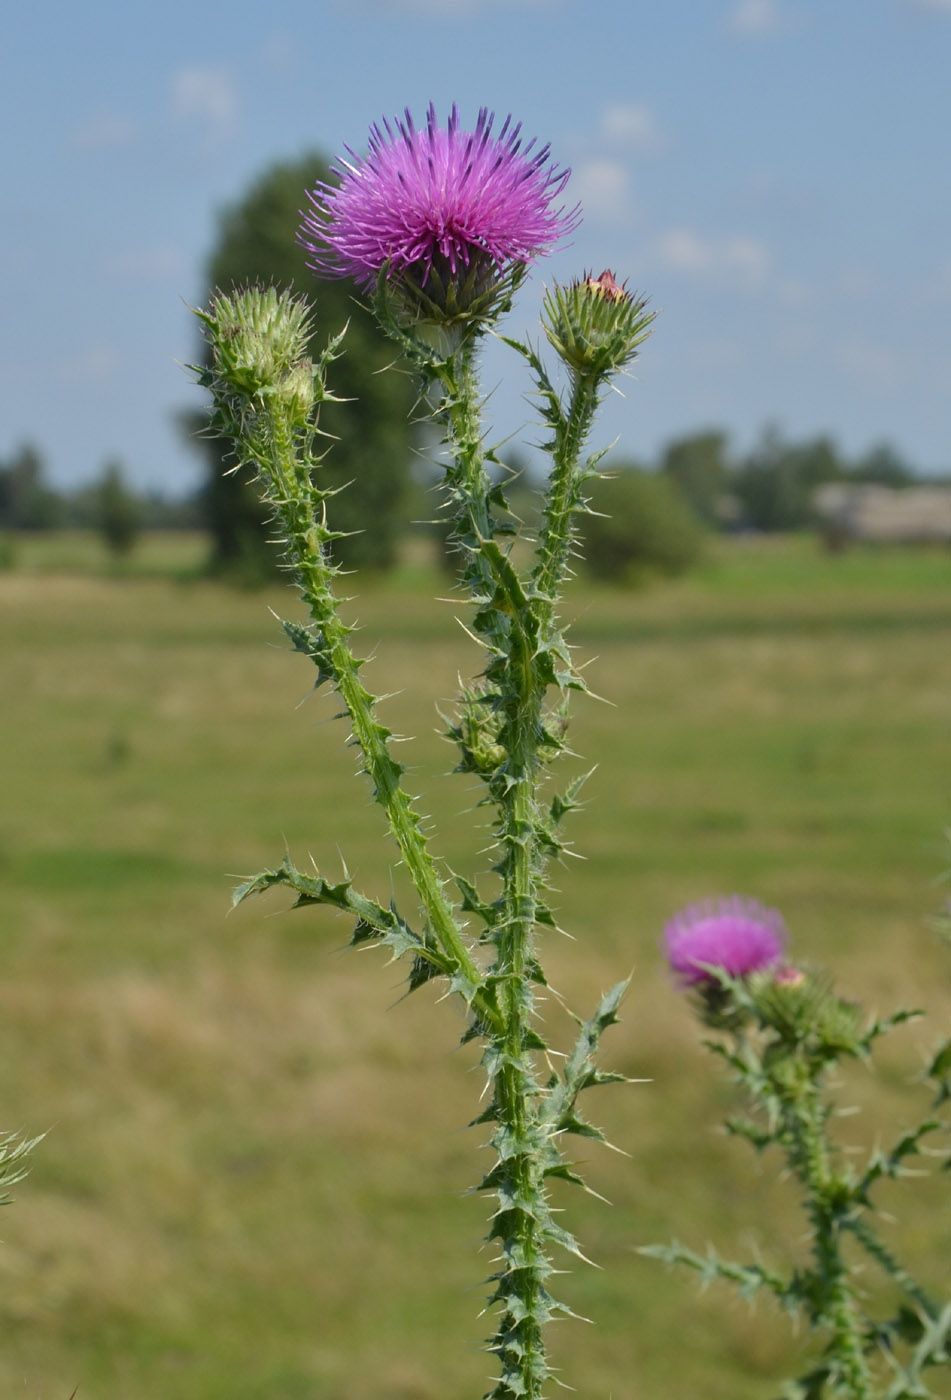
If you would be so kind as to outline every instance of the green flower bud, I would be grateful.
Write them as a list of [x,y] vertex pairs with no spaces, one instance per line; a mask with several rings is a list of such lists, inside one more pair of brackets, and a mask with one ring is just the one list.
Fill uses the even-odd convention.
[[646,299],[631,296],[625,287],[615,281],[613,273],[606,269],[599,277],[585,276],[566,287],[556,285],[546,294],[543,310],[543,328],[550,343],[572,372],[582,378],[601,379],[620,371],[635,358],[639,348],[648,335],[656,313],[647,311]]
[[299,370],[307,360],[307,346],[311,330],[309,309],[305,300],[273,288],[250,287],[230,294],[216,293],[207,312],[200,313],[213,349],[215,370],[226,385],[240,394],[253,395],[273,389]]
[[288,407],[293,419],[302,426],[308,422],[316,401],[313,365],[309,359],[305,359],[291,368],[274,388],[274,396]]

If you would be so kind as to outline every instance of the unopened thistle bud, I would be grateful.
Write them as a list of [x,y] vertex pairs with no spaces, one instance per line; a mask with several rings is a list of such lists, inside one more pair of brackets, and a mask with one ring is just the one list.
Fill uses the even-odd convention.
[[291,368],[274,386],[274,394],[288,409],[293,420],[301,424],[308,420],[315,405],[316,397],[313,366],[310,360],[303,360]]
[[615,280],[611,270],[605,269],[598,278],[590,277],[584,279],[584,285],[593,292],[600,295],[605,299],[611,301],[625,301],[629,299],[625,288],[619,285]]
[[656,313],[647,310],[647,300],[630,295],[624,285],[618,285],[611,270],[605,270],[599,277],[585,276],[566,287],[556,286],[546,294],[543,309],[543,326],[549,342],[572,372],[582,378],[598,380],[620,371],[635,358],[639,348],[649,333]]
[[[208,311],[199,312],[214,354],[214,370],[226,386],[238,393],[252,396],[281,389],[290,380],[292,395],[299,396],[303,379],[312,375],[307,349],[311,329],[309,308],[304,300],[273,288],[252,287],[228,294],[219,292],[212,298]],[[309,402],[313,402],[313,379],[308,390]]]

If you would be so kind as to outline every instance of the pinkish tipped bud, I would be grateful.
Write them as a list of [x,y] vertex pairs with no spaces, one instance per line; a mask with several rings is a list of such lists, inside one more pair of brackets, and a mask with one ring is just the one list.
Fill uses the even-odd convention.
[[572,372],[583,378],[596,383],[620,371],[636,357],[639,348],[649,333],[654,317],[643,298],[632,297],[624,286],[617,282],[612,271],[605,269],[598,278],[586,275],[566,287],[556,285],[547,293],[543,308],[543,327],[549,342]]
[[804,984],[806,980],[805,972],[798,968],[790,965],[786,965],[777,969],[774,974],[773,980],[776,985],[787,987],[798,987]]
[[623,301],[629,299],[626,287],[618,284],[615,280],[613,273],[606,268],[598,278],[588,277],[584,279],[584,285],[602,296],[606,301]]

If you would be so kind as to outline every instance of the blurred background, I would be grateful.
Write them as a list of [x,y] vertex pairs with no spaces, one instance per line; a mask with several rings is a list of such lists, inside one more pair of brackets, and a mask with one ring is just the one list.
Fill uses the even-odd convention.
[[[478,666],[441,595],[449,592],[430,441],[404,425],[414,392],[345,286],[311,280],[292,241],[307,189],[382,116],[458,104],[465,125],[486,105],[550,147],[585,215],[572,243],[536,269],[506,329],[533,336],[545,282],[610,268],[659,310],[656,332],[606,408],[593,446],[616,443],[586,536],[590,558],[565,603],[594,688],[614,705],[577,704],[571,734],[579,771],[600,764],[572,833],[585,860],[558,872],[560,920],[575,938],[551,941],[552,981],[580,1014],[633,967],[626,1019],[605,1046],[609,1063],[651,1084],[607,1092],[595,1109],[629,1159],[592,1149],[587,1177],[613,1204],[567,1199],[593,1269],[564,1281],[569,1302],[598,1326],[567,1325],[556,1338],[565,1379],[591,1395],[726,1400],[773,1396],[804,1342],[766,1308],[754,1314],[634,1253],[671,1235],[741,1257],[795,1258],[802,1223],[779,1169],[716,1131],[733,1101],[659,961],[663,921],[690,900],[738,890],[783,909],[800,958],[828,965],[842,988],[882,1012],[900,998],[933,1014],[897,1034],[882,1071],[842,1085],[845,1143],[872,1145],[913,1118],[914,1077],[949,1018],[951,959],[928,921],[941,906],[951,797],[951,414],[951,189],[947,176],[951,7],[946,0],[710,0],[580,6],[572,0],[409,0],[134,7],[17,6],[2,35],[5,176],[0,241],[0,724],[5,735],[0,823],[0,1127],[47,1135],[2,1224],[0,1388],[6,1396],[204,1400],[431,1400],[481,1393],[489,1367],[479,1351],[484,1203],[462,1194],[478,1175],[472,1119],[482,1083],[454,1010],[423,989],[409,1005],[383,960],[341,954],[348,929],[321,913],[280,914],[281,898],[226,915],[231,883],[292,851],[386,899],[401,877],[327,698],[306,701],[312,676],[285,651],[270,611],[294,611],[252,491],[198,432],[203,402],[182,367],[202,354],[189,304],[251,275],[290,281],[317,301],[318,342],[350,320],[331,458],[341,527],[374,522],[343,546],[375,690],[394,693],[385,718],[404,734],[448,864],[471,875],[490,863],[471,794],[435,728],[462,675]],[[514,474],[512,501],[531,524],[541,460],[529,388],[494,342],[484,356],[492,434]],[[927,1180],[896,1211],[895,1239],[932,1282],[946,1281],[951,1234],[946,1201]]]

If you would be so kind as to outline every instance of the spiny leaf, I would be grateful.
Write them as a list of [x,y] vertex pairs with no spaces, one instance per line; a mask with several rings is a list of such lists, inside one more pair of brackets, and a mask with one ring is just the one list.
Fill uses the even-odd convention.
[[573,780],[562,794],[556,795],[552,800],[550,806],[550,817],[553,825],[557,826],[567,813],[577,809],[581,804],[577,801],[578,795],[582,787],[594,770],[591,771]]
[[486,903],[481,897],[473,884],[463,877],[456,876],[456,883],[462,896],[461,910],[478,914],[489,929],[499,921],[500,913],[498,906]]
[[574,1048],[565,1064],[562,1076],[556,1079],[549,1091],[540,1110],[543,1121],[550,1125],[552,1131],[574,1133],[604,1141],[603,1134],[580,1117],[575,1110],[575,1100],[583,1089],[602,1083],[617,1082],[627,1077],[608,1075],[594,1067],[594,1057],[605,1029],[618,1021],[618,1008],[629,983],[629,977],[611,989],[602,999],[592,1020],[583,1023]]
[[869,1048],[875,1039],[887,1033],[896,1027],[905,1023],[922,1018],[924,1014],[920,1009],[900,1009],[891,1015],[874,1021],[866,1030],[862,1042],[865,1049]]
[[334,884],[319,875],[306,875],[296,869],[288,856],[275,870],[266,870],[237,887],[233,894],[233,905],[237,906],[246,899],[274,887],[287,887],[298,896],[294,908],[312,905],[326,905],[355,916],[354,944],[375,937],[398,957],[406,953],[422,956],[437,965],[437,971],[445,971],[445,957],[431,942],[413,931],[394,908],[387,909],[355,890],[347,877]]
[[790,1291],[790,1284],[779,1275],[758,1265],[745,1265],[721,1259],[711,1246],[706,1255],[699,1255],[675,1239],[669,1244],[638,1247],[637,1252],[643,1256],[657,1258],[670,1265],[679,1264],[690,1268],[700,1275],[704,1288],[717,1279],[733,1282],[745,1299],[751,1299],[764,1286],[781,1302],[786,1302]]
[[725,1122],[726,1129],[731,1135],[744,1138],[752,1144],[757,1150],[761,1150],[775,1142],[774,1134],[768,1130],[760,1127],[748,1119],[734,1118],[728,1118]]
[[902,1174],[904,1159],[910,1156],[919,1155],[920,1143],[926,1135],[939,1129],[942,1125],[938,1120],[926,1120],[914,1129],[905,1133],[887,1153],[879,1151],[872,1156],[868,1166],[856,1189],[856,1195],[864,1200],[868,1190],[874,1182],[884,1177],[894,1179]]
[[573,1110],[565,1113],[557,1120],[555,1131],[562,1133],[567,1133],[585,1137],[602,1142],[606,1141],[603,1132],[595,1126],[589,1123]]
[[951,1038],[939,1048],[926,1072],[926,1077],[934,1081],[939,1088],[935,1102],[936,1107],[951,1101]]

